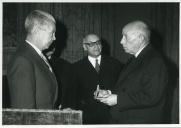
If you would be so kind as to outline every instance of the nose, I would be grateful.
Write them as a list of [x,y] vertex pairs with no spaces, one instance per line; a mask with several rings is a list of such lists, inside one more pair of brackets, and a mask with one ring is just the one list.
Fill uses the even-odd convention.
[[100,47],[96,44],[94,44],[93,48],[96,49],[98,49]]
[[54,42],[56,39],[55,35],[53,38]]
[[120,42],[121,45],[122,43],[122,45],[126,42],[124,36],[123,36]]
[[57,39],[56,38],[55,34],[53,34],[53,40],[52,38],[53,41]]
[[123,46],[124,41],[123,43],[123,37],[120,41],[120,45],[121,43]]
[[101,46],[97,44],[94,45],[94,50],[101,50]]

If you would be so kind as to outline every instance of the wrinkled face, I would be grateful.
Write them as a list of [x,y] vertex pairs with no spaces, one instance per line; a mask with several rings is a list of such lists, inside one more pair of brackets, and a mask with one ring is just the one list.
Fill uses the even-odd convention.
[[120,42],[122,44],[123,48],[124,49],[126,53],[133,54],[133,55],[137,53],[141,45],[141,42],[139,37],[140,37],[138,32],[133,29],[126,27],[124,28],[123,29],[122,34],[122,38]]
[[51,44],[52,44],[54,40],[56,40],[55,34],[56,30],[55,24],[51,24],[45,28],[41,29],[40,30],[38,34],[40,35],[38,35],[39,37],[39,42],[41,42],[41,49],[43,50],[48,49]]
[[91,35],[89,36],[84,40],[83,45],[84,50],[88,52],[88,55],[95,58],[99,56],[101,54],[102,48],[101,42],[99,37],[95,35]]

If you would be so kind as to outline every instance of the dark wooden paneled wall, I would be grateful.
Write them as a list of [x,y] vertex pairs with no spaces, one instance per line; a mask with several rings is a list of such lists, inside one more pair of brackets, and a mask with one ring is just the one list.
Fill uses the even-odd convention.
[[[170,85],[174,88],[178,86],[179,52],[179,3],[3,3],[3,67],[3,71],[6,72],[7,63],[14,50],[25,38],[24,22],[25,18],[32,10],[36,9],[40,9],[48,12],[52,14],[55,18],[57,22],[57,29],[56,36],[57,40],[55,42],[57,46],[56,54],[72,63],[82,58],[85,54],[82,48],[82,39],[84,35],[94,32],[101,36],[104,44],[104,52],[118,59],[124,63],[129,56],[124,52],[120,44],[122,27],[129,22],[135,20],[142,20],[148,23],[153,33],[152,36],[152,42],[155,47],[161,52],[162,52],[168,62],[169,70],[172,76]],[[176,119],[171,122],[176,122],[178,114],[178,105],[176,105],[173,114]],[[178,96],[174,95],[176,102],[172,103],[174,104],[178,102]],[[178,94],[178,89],[176,89],[174,94]]]
[[179,31],[179,4],[177,3],[124,3],[4,3],[3,6],[3,46],[7,47],[12,46],[17,46],[25,38],[24,23],[25,18],[32,10],[36,9],[40,9],[46,11],[50,13],[56,18],[57,22],[57,39],[56,43],[67,47],[63,47],[62,51],[60,56],[66,59],[71,62],[75,62],[84,56],[84,53],[82,49],[82,40],[83,36],[87,34],[92,32],[96,33],[101,36],[107,47],[106,52],[123,62],[127,61],[127,56],[124,52],[120,44],[121,36],[121,30],[124,25],[130,21],[135,20],[143,20],[149,24],[150,26],[159,36],[161,38],[159,44],[164,43],[158,47],[163,49],[164,54],[167,56],[178,66],[179,58],[178,54],[179,48],[178,49],[179,43],[178,33]]

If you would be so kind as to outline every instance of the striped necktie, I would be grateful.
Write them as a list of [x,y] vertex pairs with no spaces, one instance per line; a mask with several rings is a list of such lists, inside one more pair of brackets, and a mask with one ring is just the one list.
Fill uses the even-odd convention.
[[46,58],[43,54],[40,55],[41,57],[44,61],[48,67],[51,72],[53,72],[53,71],[47,59]]
[[96,59],[95,62],[95,69],[99,74],[100,68],[100,67],[98,63],[98,59]]

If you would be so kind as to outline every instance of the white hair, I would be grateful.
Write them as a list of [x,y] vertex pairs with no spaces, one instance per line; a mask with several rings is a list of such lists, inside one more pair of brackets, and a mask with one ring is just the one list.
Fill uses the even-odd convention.
[[53,16],[46,12],[39,10],[35,10],[33,11],[26,17],[25,24],[25,29],[27,33],[32,33],[33,30],[38,27],[40,28],[44,28],[48,24],[54,23],[55,24],[56,22]]

